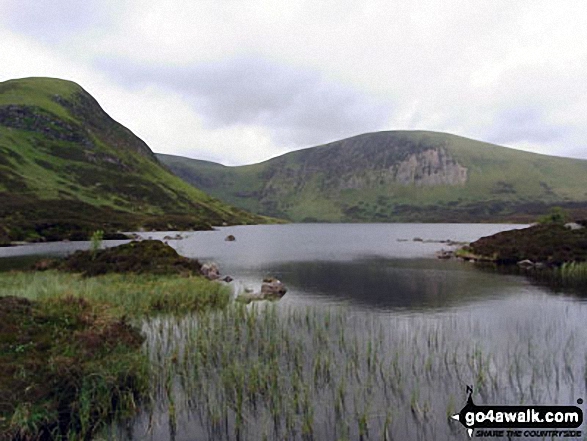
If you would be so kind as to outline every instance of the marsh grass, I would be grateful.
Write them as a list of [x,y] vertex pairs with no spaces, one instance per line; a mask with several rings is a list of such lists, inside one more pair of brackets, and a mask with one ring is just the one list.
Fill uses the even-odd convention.
[[[160,439],[174,435],[216,440],[263,439],[445,439],[458,433],[459,426],[446,416],[464,406],[466,385],[473,385],[477,402],[506,404],[535,403],[556,403],[571,399],[577,380],[584,372],[583,359],[577,360],[578,342],[562,331],[564,322],[531,321],[518,323],[515,334],[508,339],[490,338],[496,331],[476,320],[447,316],[433,320],[421,317],[392,317],[346,310],[252,305],[231,305],[221,311],[182,317],[153,317],[144,323],[143,331],[147,337],[145,348],[151,362],[154,407],[135,422],[134,431],[138,439]],[[118,439],[121,434],[113,428],[109,436]]]
[[177,314],[225,307],[230,299],[230,291],[220,284],[211,282],[200,277],[184,277],[141,274],[110,274],[97,277],[85,278],[77,274],[70,274],[54,271],[44,272],[10,272],[0,274],[0,296],[12,295],[33,300],[47,300],[68,297],[82,298],[110,308],[113,313],[137,318],[142,316],[163,313],[173,313]]
[[557,276],[564,284],[577,285],[582,286],[587,288],[587,262],[568,262],[570,263],[565,263],[555,270]]
[[521,269],[517,268],[500,268],[500,272],[516,274],[522,274],[539,283],[545,285],[554,290],[576,294],[583,296],[587,294],[587,262],[565,262],[559,266],[540,268]]
[[[559,311],[543,305],[525,319],[516,312],[515,320],[492,323],[468,315],[391,315],[347,309],[258,304],[245,305],[230,303],[227,289],[197,278],[119,274],[88,278],[48,271],[41,273],[3,273],[0,295],[11,294],[40,301],[46,309],[59,308],[64,299],[74,302],[85,298],[89,314],[120,321],[125,314],[131,323],[139,324],[146,339],[140,352],[120,348],[107,363],[100,359],[79,377],[74,423],[66,427],[70,438],[81,437],[112,418],[123,418],[138,410],[140,416],[106,428],[98,438],[121,439],[169,439],[185,437],[216,440],[279,439],[445,439],[459,435],[461,428],[447,417],[464,405],[465,385],[473,385],[478,403],[518,404],[523,403],[570,403],[584,393],[583,381],[586,370],[584,335],[576,326],[582,313],[565,307]],[[26,401],[12,409],[11,425],[29,435],[55,418],[55,410]],[[10,349],[27,354],[26,341]],[[116,408],[103,404],[115,395]],[[67,357],[72,357],[71,347],[62,345]],[[132,356],[127,365],[121,362],[124,356]],[[127,372],[138,372],[137,377],[127,377]],[[116,394],[116,390],[142,392]]]

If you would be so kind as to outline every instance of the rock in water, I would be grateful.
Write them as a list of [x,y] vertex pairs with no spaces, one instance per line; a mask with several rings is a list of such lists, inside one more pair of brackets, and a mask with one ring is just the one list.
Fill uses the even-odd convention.
[[283,283],[277,279],[273,278],[265,278],[263,282],[261,289],[261,294],[263,298],[276,297],[280,298],[284,296],[287,291],[287,289]]
[[528,259],[524,259],[524,260],[519,261],[518,260],[517,265],[523,268],[530,268],[535,266],[534,262]]
[[216,280],[220,278],[220,273],[217,264],[212,262],[213,263],[207,263],[203,264],[200,271],[203,276],[210,280]]
[[236,300],[245,303],[249,303],[253,301],[270,300],[279,300],[287,291],[287,289],[283,283],[277,279],[273,278],[265,278],[263,282],[260,293],[255,293],[251,288],[245,288],[244,293],[239,294]]
[[225,241],[235,241],[236,239],[234,235],[228,235],[225,239]]

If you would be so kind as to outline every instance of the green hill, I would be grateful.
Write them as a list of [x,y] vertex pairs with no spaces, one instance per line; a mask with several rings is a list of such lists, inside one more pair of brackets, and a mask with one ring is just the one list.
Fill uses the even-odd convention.
[[210,225],[226,223],[259,223],[264,219],[222,203],[178,178],[161,165],[149,147],[129,130],[110,118],[102,109],[96,100],[77,84],[68,81],[46,78],[27,78],[0,83],[0,243],[23,240],[87,239],[90,232],[101,229],[109,233],[120,230],[210,228]]
[[165,155],[157,155],[175,174],[224,201],[253,212],[300,221],[356,222],[421,221],[455,222],[476,221],[528,221],[558,205],[574,210],[585,210],[587,206],[587,161],[533,154],[448,134],[422,131],[392,131],[365,134],[320,146],[292,152],[258,164],[234,167],[228,167],[213,163]]

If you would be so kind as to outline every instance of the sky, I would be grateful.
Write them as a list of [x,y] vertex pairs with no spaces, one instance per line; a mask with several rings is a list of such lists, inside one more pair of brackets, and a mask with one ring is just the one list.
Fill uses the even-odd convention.
[[322,0],[318,1],[220,0],[180,0],[164,2],[145,0],[0,0],[0,81],[33,76],[45,76],[73,80],[94,96],[109,114],[145,141],[154,151],[237,165],[259,162],[293,150],[318,145],[367,132],[383,130],[428,130],[446,132],[533,152],[587,159],[587,3],[574,0],[413,0]]

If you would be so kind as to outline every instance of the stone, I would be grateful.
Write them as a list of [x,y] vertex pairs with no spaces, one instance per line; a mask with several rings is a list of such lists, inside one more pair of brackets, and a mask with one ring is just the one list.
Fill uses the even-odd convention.
[[267,278],[263,280],[261,292],[253,292],[253,290],[249,288],[245,288],[244,292],[238,295],[236,299],[238,302],[249,303],[253,301],[272,300],[280,300],[287,291],[287,289],[283,283],[277,279],[273,278]]
[[574,230],[576,230],[584,228],[584,226],[575,222],[569,222],[564,225],[567,229]]
[[261,294],[266,297],[277,297],[281,298],[287,291],[287,289],[283,283],[277,279],[273,278],[265,278],[261,287]]
[[517,261],[517,265],[523,268],[528,268],[533,267],[536,265],[532,261],[528,259],[525,259],[518,262]]
[[454,257],[454,252],[450,250],[447,250],[441,249],[436,255],[438,259],[449,259],[453,257]]
[[228,235],[225,239],[225,241],[235,241],[236,239],[234,235]]
[[203,264],[200,270],[201,274],[206,278],[210,280],[216,280],[220,278],[220,274],[219,269],[216,263],[210,262],[212,263],[207,263]]

